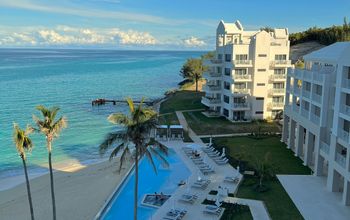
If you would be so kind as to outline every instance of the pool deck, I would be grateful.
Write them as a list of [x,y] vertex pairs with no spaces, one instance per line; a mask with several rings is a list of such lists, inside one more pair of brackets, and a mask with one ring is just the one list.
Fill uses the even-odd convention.
[[[205,161],[215,169],[215,173],[206,176],[202,175],[197,166],[192,161],[184,152],[181,148],[186,146],[187,144],[181,141],[166,141],[168,142],[161,142],[175,151],[192,173],[188,180],[187,185],[179,187],[169,200],[164,205],[158,209],[151,219],[163,219],[166,215],[167,212],[173,208],[186,209],[187,213],[183,219],[186,220],[196,219],[207,220],[220,219],[221,216],[210,215],[203,212],[205,205],[201,204],[205,199],[216,199],[217,196],[208,195],[211,190],[218,190],[220,185],[223,189],[227,188],[230,193],[234,193],[237,191],[239,184],[242,180],[242,175],[240,175],[239,182],[236,184],[223,181],[226,176],[235,176],[238,171],[228,164],[224,165],[218,165],[211,159],[209,158]],[[270,217],[263,202],[261,201],[229,197],[222,197],[221,195],[220,200],[244,205],[248,205],[254,219],[261,220],[270,220]],[[187,193],[188,189],[198,178],[198,174],[201,174],[200,176],[211,180],[211,182],[205,190],[190,188],[190,193],[196,194],[199,198],[192,204],[186,203],[179,201],[180,195]],[[182,126],[189,131],[189,135],[196,145],[204,148],[205,144],[201,140],[188,126],[182,112],[176,112],[177,115]],[[201,155],[206,155],[203,151]]]

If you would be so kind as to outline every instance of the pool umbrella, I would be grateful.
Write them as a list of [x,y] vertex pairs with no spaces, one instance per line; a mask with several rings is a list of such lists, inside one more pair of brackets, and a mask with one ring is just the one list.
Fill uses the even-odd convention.
[[221,157],[225,157],[225,148],[222,149],[222,153]]
[[219,200],[219,196],[217,196],[215,203],[216,206],[219,207],[221,206],[221,202]]
[[210,137],[209,144],[209,148],[212,144],[212,137]]
[[197,176],[198,174],[197,180],[200,181],[201,181],[202,178],[201,177],[198,171]]

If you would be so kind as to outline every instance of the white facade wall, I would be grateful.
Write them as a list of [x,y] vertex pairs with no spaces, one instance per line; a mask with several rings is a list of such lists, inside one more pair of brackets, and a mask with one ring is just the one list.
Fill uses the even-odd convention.
[[327,188],[331,191],[341,194],[343,204],[350,205],[350,140],[349,136],[350,128],[350,43],[337,43],[305,56],[305,69],[290,69],[288,72],[282,141],[286,143],[291,150],[303,160],[305,165],[309,166],[317,176],[323,176],[327,178]]
[[[216,58],[208,62],[209,71],[203,75],[207,81],[207,85],[204,90],[206,94],[202,101],[210,110],[215,111],[233,121],[248,121],[252,119],[265,119],[273,116],[278,112],[283,110],[285,91],[285,80],[287,68],[291,66],[289,58],[289,50],[288,29],[276,29],[271,33],[264,31],[244,31],[242,25],[237,21],[234,23],[225,23],[221,21],[217,29],[217,35]],[[275,69],[278,69],[279,76],[275,76]],[[281,89],[274,89],[274,87]]]

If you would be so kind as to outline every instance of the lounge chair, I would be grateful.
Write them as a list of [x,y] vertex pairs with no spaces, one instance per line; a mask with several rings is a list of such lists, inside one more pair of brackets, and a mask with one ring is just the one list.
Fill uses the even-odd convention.
[[228,159],[226,159],[222,161],[217,161],[215,162],[219,165],[224,165],[228,163]]
[[193,194],[184,194],[180,197],[179,201],[180,201],[192,204],[195,202],[198,197],[199,196],[197,196]]
[[226,176],[224,179],[224,181],[234,183],[238,183],[239,182],[239,178],[238,175],[234,177]]
[[220,156],[221,153],[218,151],[211,153],[207,153],[208,156],[212,158]]
[[206,213],[219,216],[221,214],[222,210],[222,208],[212,205],[208,205],[204,208],[203,212]]

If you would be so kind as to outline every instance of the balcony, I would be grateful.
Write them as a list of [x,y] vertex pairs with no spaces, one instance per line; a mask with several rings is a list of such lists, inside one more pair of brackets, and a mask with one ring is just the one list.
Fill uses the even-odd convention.
[[217,98],[207,97],[202,97],[202,102],[201,100],[202,104],[203,104],[207,106],[213,106],[213,105],[215,106],[220,105],[221,101],[221,100]]
[[308,119],[309,117],[309,111],[303,108],[301,110],[301,115],[306,118]]
[[345,168],[346,164],[346,158],[345,156],[338,152],[336,152],[335,157],[336,162],[341,166],[344,168]]
[[232,63],[234,66],[235,67],[252,67],[252,60],[233,60]]
[[320,121],[320,117],[312,113],[310,116],[311,121],[316,124],[319,125]]
[[250,107],[249,103],[233,103],[233,108],[236,110],[249,110],[250,108]]
[[309,98],[310,98],[311,94],[310,91],[304,90],[302,90],[302,93],[304,97]]
[[313,93],[312,96],[312,100],[313,100],[319,103],[320,105],[321,103],[321,96],[315,93]]
[[350,89],[350,79],[345,78],[347,79],[343,79],[343,83],[342,84],[344,88],[349,89]]
[[350,142],[349,139],[350,141],[349,136],[349,132],[342,129],[339,129],[339,133],[338,137],[347,143],[348,143]]
[[285,81],[286,77],[286,75],[284,74],[276,74],[272,75],[269,77],[270,81]]
[[272,110],[273,109],[283,109],[284,106],[284,102],[270,102],[272,103],[268,103],[268,109]]
[[270,66],[271,68],[276,67],[286,67],[291,66],[291,60],[275,60],[270,62]]
[[213,80],[221,77],[223,75],[220,73],[215,72],[209,71],[211,72],[205,72],[203,75],[204,78],[206,79]]
[[349,115],[350,117],[350,106],[349,105],[345,105],[343,104],[341,108],[341,113],[346,114],[344,115]]
[[211,85],[209,84],[208,86],[208,84],[204,86],[204,91],[210,91],[208,92],[213,91],[220,91],[221,90],[221,86],[219,85]]
[[251,74],[240,75],[236,74],[234,76],[234,80],[237,81],[251,81],[252,79]]
[[277,95],[284,95],[285,93],[285,88],[272,88],[274,89],[270,89],[268,93],[269,93],[270,96]]
[[327,76],[330,72],[325,68],[326,69],[321,69],[316,71],[312,70],[300,69],[291,69],[287,72],[292,76],[293,76],[298,79],[308,81],[318,82],[318,83],[322,84],[324,83],[326,79],[326,74]]
[[322,141],[320,141],[320,150],[327,154],[328,155],[330,151],[330,147],[329,144],[326,143]]
[[211,60],[206,60],[204,61],[204,65],[210,66],[221,65],[222,65],[223,61],[222,59],[209,59]]
[[250,89],[244,88],[234,88],[234,90],[233,90],[235,94],[242,94],[243,95],[250,94]]

